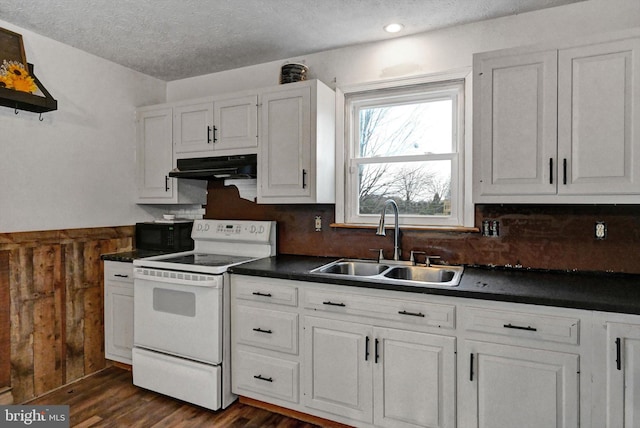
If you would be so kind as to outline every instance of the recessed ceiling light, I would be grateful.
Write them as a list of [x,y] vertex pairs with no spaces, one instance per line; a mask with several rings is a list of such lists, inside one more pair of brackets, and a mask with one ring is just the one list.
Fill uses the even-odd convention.
[[393,23],[386,25],[384,28],[385,31],[391,33],[396,33],[401,31],[404,27],[402,24],[396,23]]

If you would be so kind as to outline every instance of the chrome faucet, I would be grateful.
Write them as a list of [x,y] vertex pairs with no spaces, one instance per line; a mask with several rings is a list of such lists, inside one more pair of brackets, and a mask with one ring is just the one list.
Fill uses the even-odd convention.
[[381,215],[378,228],[377,227],[376,235],[382,236],[386,236],[385,229],[385,218],[387,206],[392,205],[394,212],[395,227],[394,232],[394,251],[393,260],[396,261],[400,260],[401,250],[399,247],[399,236],[400,232],[398,219],[399,215],[398,207],[395,201],[390,199],[385,202]]

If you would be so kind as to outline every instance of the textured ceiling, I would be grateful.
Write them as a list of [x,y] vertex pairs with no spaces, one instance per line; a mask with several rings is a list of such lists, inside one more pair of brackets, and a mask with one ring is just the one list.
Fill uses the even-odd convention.
[[[445,27],[577,2],[582,0],[0,0],[0,19],[152,76],[168,81],[256,64],[289,58],[330,49],[422,32]],[[381,28],[392,20],[405,24],[404,31],[395,35],[386,34]]]

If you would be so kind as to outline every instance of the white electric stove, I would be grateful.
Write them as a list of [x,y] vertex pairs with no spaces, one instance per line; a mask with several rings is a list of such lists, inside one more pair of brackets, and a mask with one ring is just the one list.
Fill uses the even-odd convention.
[[230,383],[230,299],[228,267],[276,254],[276,223],[265,221],[211,220],[195,220],[192,232],[195,250],[134,260],[134,326],[133,381],[136,385],[214,410],[225,408],[235,400]]

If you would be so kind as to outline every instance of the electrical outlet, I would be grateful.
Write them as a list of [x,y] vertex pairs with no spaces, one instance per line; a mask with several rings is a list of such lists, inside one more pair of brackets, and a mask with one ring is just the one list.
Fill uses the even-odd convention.
[[483,220],[482,225],[482,236],[493,237],[498,237],[499,235],[500,222],[496,220]]
[[322,221],[321,216],[315,216],[315,230],[316,232],[320,232],[322,229]]
[[605,222],[603,221],[597,221],[595,224],[595,239],[599,240],[603,240],[606,239],[607,235],[607,227]]

